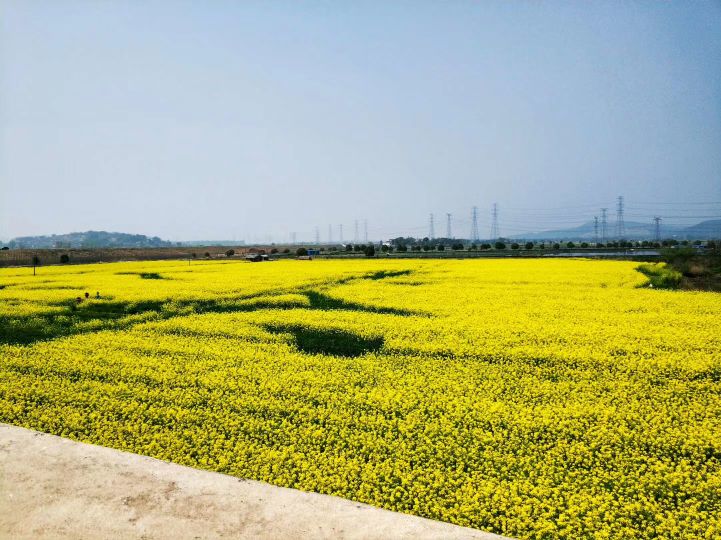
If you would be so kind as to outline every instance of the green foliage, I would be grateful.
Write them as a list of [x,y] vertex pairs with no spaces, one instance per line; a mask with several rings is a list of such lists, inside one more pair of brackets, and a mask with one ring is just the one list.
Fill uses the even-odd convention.
[[663,263],[657,264],[651,264],[645,263],[638,266],[637,270],[647,276],[649,281],[646,285],[653,288],[666,289],[676,289],[682,281],[682,274]]
[[308,254],[308,250],[304,247],[298,247],[296,251],[296,256],[307,256]]

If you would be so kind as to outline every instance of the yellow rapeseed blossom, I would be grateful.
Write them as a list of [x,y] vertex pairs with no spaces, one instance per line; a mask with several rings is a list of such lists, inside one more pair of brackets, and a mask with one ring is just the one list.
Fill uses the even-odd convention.
[[719,538],[721,523],[721,294],[651,290],[632,262],[573,260],[407,260],[291,261],[256,264],[227,261],[124,263],[40,268],[36,277],[26,268],[0,270],[0,421],[193,466],[310,491],[332,494],[399,511],[525,538]]

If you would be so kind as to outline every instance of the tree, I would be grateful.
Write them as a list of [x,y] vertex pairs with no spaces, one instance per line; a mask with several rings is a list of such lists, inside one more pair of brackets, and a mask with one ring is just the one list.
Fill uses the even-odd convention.
[[60,261],[62,264],[66,264],[69,263],[69,255],[67,254],[62,254],[60,257]]
[[457,242],[452,244],[451,249],[455,250],[456,251],[460,251],[464,249],[464,245],[461,243],[460,243]]
[[230,249],[225,252],[225,254],[228,258],[229,257],[233,256],[235,253],[234,249]]
[[531,250],[535,247],[534,246],[533,242],[527,242],[525,245],[525,249],[527,250]]
[[384,253],[388,253],[389,251],[389,246],[385,244],[384,243],[381,247],[381,251]]
[[554,243],[553,245],[553,249],[555,250],[559,250],[560,248],[560,244],[558,243]]
[[345,247],[346,252],[352,252],[353,250],[353,245],[351,244],[347,244]]
[[518,250],[520,246],[519,245],[518,243],[513,242],[511,245],[511,249],[514,250]]
[[290,253],[290,249],[288,248],[284,248],[283,251],[284,254],[288,254]]
[[490,250],[492,246],[488,243],[482,243],[480,247],[481,250],[483,251]]
[[36,267],[40,265],[42,263],[37,255],[34,255],[32,259],[33,267],[33,275],[36,275]]
[[375,248],[373,244],[369,244],[366,248],[365,251],[365,255],[368,257],[374,257],[375,255]]
[[277,254],[279,250],[276,248],[272,248],[271,250],[271,254]]
[[440,244],[437,246],[437,250],[439,251],[443,251],[445,250],[445,246],[444,244]]
[[192,254],[192,258],[195,259],[197,258],[197,253],[193,252]]
[[566,247],[570,249],[575,248],[575,244],[571,241],[570,241],[566,243]]
[[586,242],[582,242],[580,246],[582,248],[588,248],[589,246],[590,245]]
[[431,247],[430,245],[426,243],[426,244],[423,245],[423,250],[427,252],[428,251],[432,248]]
[[500,241],[496,241],[494,246],[496,250],[505,250],[506,248],[506,244]]
[[296,251],[296,255],[300,257],[301,256],[307,256],[308,254],[308,250],[304,247],[299,247]]
[[205,258],[210,258],[210,254],[209,252],[205,252],[204,255]]

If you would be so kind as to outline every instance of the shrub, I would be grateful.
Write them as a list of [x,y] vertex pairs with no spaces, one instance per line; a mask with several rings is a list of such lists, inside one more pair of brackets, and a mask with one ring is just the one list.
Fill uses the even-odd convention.
[[514,250],[518,250],[520,246],[519,245],[518,243],[514,242],[511,245],[511,249]]
[[495,242],[494,246],[496,250],[505,250],[506,248],[506,244],[500,241],[496,241],[498,242]]
[[437,250],[439,251],[443,251],[445,250],[445,246],[444,244],[440,244],[437,246]]
[[553,249],[555,250],[559,250],[560,248],[560,244],[558,243],[554,243],[553,245]]
[[210,258],[210,254],[209,252],[205,252],[204,255],[205,258]]
[[231,256],[235,255],[235,251],[232,249],[230,249],[226,251],[225,254],[227,257],[231,257]]
[[566,243],[566,247],[570,249],[575,248],[575,244],[571,241],[570,241]]
[[526,250],[531,250],[535,247],[534,246],[533,242],[526,242],[525,247]]
[[300,257],[301,256],[307,256],[308,254],[308,250],[304,247],[299,247],[296,251],[296,255]]
[[668,267],[663,263],[659,264],[641,264],[636,269],[648,277],[649,279],[648,285],[654,288],[669,289],[673,289],[677,288],[681,281],[682,277],[681,273]]
[[69,255],[67,254],[62,254],[60,257],[60,263],[65,264],[69,263]]

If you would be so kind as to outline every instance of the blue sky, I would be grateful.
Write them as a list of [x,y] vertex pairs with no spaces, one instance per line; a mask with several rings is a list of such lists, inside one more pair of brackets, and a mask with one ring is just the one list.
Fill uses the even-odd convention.
[[242,239],[258,241],[311,238],[317,225],[324,240],[330,223],[337,241],[338,224],[343,223],[346,239],[353,237],[353,221],[368,219],[369,236],[426,235],[429,212],[436,214],[436,233],[445,233],[445,212],[454,215],[454,235],[468,236],[471,205],[479,206],[481,235],[490,226],[490,205],[499,203],[503,233],[561,227],[591,220],[601,206],[613,207],[616,195],[624,194],[630,219],[645,220],[651,215],[721,215],[721,2],[124,2],[4,0],[0,7],[0,238],[93,229],[140,233],[172,239]]

